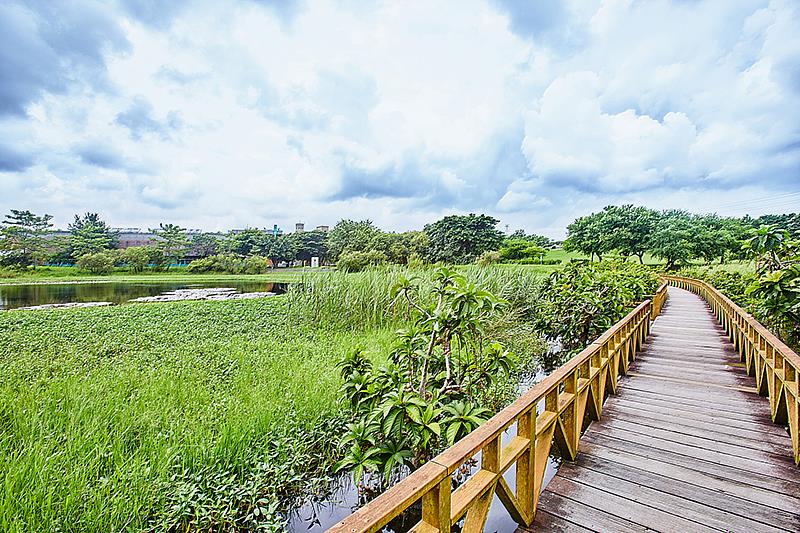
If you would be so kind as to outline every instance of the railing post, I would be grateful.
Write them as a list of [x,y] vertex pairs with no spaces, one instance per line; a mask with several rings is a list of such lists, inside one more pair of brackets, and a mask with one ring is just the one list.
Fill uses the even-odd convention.
[[516,463],[516,497],[523,511],[526,523],[524,525],[528,526],[532,523],[538,496],[535,492],[535,450],[536,434],[535,430],[536,418],[536,407],[534,406],[518,420],[517,435],[530,441],[528,446]]
[[446,477],[422,497],[422,521],[436,529],[441,533],[449,533],[451,529],[450,517],[451,481],[450,475]]

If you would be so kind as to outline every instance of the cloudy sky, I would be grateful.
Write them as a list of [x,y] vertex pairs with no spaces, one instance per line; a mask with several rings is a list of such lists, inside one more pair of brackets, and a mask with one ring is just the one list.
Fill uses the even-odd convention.
[[560,236],[571,219],[614,202],[732,214],[799,211],[800,199],[800,3],[795,0],[641,1],[458,0],[448,1],[306,0],[161,2],[150,0],[111,1],[0,1],[0,211],[16,208],[54,214],[57,226],[65,226],[74,212],[98,211],[113,225],[151,227],[162,221],[211,230],[250,226],[334,224],[340,218],[370,218],[386,229],[411,229],[451,213],[486,212],[501,219],[501,225]]

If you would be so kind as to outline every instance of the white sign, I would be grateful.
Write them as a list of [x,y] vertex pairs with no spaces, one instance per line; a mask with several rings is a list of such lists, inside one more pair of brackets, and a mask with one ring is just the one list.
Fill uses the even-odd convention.
[[316,257],[311,257],[311,267],[314,268],[318,268],[319,266],[319,257],[318,257],[314,256]]

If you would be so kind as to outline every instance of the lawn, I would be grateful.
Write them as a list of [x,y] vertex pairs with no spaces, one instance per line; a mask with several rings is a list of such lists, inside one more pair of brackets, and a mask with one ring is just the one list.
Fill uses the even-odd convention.
[[134,274],[124,268],[107,275],[98,275],[83,271],[75,267],[39,267],[35,269],[28,269],[21,273],[10,271],[0,271],[0,284],[56,283],[73,281],[82,282],[115,282],[138,281],[200,282],[225,280],[234,281],[290,282],[305,276],[323,271],[319,269],[301,268],[283,268],[262,274],[226,274],[222,273],[206,274],[193,274],[187,273],[185,267],[174,267],[170,270],[165,272],[146,272]]
[[191,302],[53,311],[17,311],[0,313],[0,460],[4,477],[0,497],[0,531],[57,531],[166,530],[177,525],[221,529],[274,511],[280,496],[297,489],[313,489],[315,479],[330,469],[330,426],[339,413],[337,360],[355,344],[364,344],[372,354],[387,353],[392,339],[392,327],[339,331],[321,324],[312,325],[290,311],[287,297],[247,301]]

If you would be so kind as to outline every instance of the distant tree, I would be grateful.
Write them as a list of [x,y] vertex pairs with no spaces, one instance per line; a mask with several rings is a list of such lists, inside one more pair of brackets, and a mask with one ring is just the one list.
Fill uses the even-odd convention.
[[790,213],[788,214],[771,214],[763,215],[755,219],[750,219],[750,224],[755,230],[763,226],[774,226],[786,230],[791,238],[796,239],[800,239],[800,213]]
[[546,252],[545,250],[531,241],[523,239],[506,239],[503,243],[499,250],[499,258],[504,261],[515,260],[536,259]]
[[170,264],[175,262],[185,254],[190,242],[185,229],[175,224],[167,224],[161,223],[157,229],[150,229],[152,233],[156,234],[158,238],[155,245],[156,249],[159,250],[166,261],[166,269],[168,269]]
[[119,259],[119,251],[106,249],[98,252],[84,254],[79,257],[76,263],[79,269],[88,271],[94,274],[107,274],[113,271],[115,264]]
[[467,215],[451,215],[431,224],[425,225],[424,230],[429,239],[428,256],[431,262],[470,263],[486,251],[497,250],[503,241],[503,235],[496,227],[499,221],[491,216],[471,214]]
[[69,224],[68,228],[70,232],[70,252],[72,257],[76,259],[87,254],[93,254],[116,247],[118,240],[118,236],[105,222],[101,220],[98,213],[86,213],[82,216],[75,214],[73,223]]
[[288,262],[294,260],[296,252],[291,237],[283,235],[273,239],[265,256],[271,260],[273,268],[277,266],[277,263],[283,261]]
[[653,255],[666,261],[666,269],[671,270],[690,261],[694,257],[695,249],[693,239],[696,233],[690,214],[684,211],[676,210],[671,210],[663,212],[649,240],[648,247]]
[[291,246],[294,250],[296,259],[304,262],[310,262],[312,257],[319,257],[322,261],[328,253],[327,241],[327,235],[324,231],[316,231],[300,232],[289,235],[288,237],[291,242]]
[[328,235],[328,244],[329,260],[336,261],[341,253],[348,251],[367,251],[373,249],[376,244],[375,240],[380,237],[382,232],[375,226],[371,220],[355,221],[348,219],[343,219],[336,224],[331,230]]
[[224,237],[221,248],[226,252],[234,254],[244,257],[255,255],[265,255],[269,249],[274,238],[272,234],[255,228],[248,228],[239,232],[230,232]]
[[121,259],[133,272],[138,273],[143,272],[146,267],[150,263],[152,251],[148,247],[142,246],[130,247],[122,251],[121,255]]
[[52,216],[47,214],[39,216],[31,212],[12,209],[3,222],[0,231],[0,265],[13,265],[23,267],[30,265],[34,266],[43,260],[47,250],[46,235],[48,231],[52,226]]
[[649,240],[659,217],[659,212],[644,207],[627,204],[620,206],[607,206],[600,214],[598,222],[602,233],[602,238],[606,251],[616,250],[625,259],[632,255],[638,257],[640,263],[643,263],[643,257],[647,250]]
[[509,235],[508,239],[519,240],[524,240],[529,241],[543,248],[547,248],[553,245],[554,241],[548,237],[542,235],[532,234],[527,234],[523,229],[518,229]]
[[190,255],[198,257],[208,257],[217,254],[220,248],[220,240],[216,235],[208,233],[200,233],[193,237],[190,244]]
[[576,251],[590,256],[591,261],[597,254],[598,260],[602,260],[602,255],[611,250],[607,241],[606,228],[602,225],[603,213],[594,213],[592,214],[578,218],[567,227],[568,234],[567,238],[564,242],[564,249],[567,251]]

